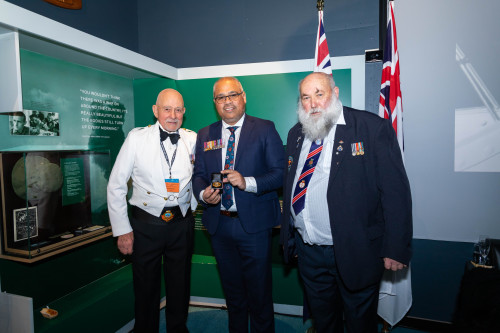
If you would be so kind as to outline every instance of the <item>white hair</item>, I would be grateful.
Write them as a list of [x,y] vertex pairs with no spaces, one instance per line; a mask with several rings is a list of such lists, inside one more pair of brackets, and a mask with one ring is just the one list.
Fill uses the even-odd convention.
[[[333,126],[337,121],[341,113],[343,107],[342,104],[335,94],[332,94],[329,102],[325,109],[319,108],[313,108],[307,113],[299,99],[297,110],[299,121],[302,125],[302,131],[305,136],[311,140],[323,139],[326,137]],[[311,116],[316,113],[320,113],[320,116]]]

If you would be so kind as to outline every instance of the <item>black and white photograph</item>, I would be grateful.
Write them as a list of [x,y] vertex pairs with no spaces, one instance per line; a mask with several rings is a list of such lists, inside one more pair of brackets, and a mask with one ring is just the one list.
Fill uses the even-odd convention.
[[59,113],[53,112],[38,111],[26,110],[26,112],[29,116],[29,135],[36,136],[59,136]]
[[12,113],[9,117],[9,129],[11,135],[50,136],[59,136],[59,113],[55,112],[51,112],[31,110],[25,110]]
[[30,130],[29,125],[28,118],[24,112],[20,111],[19,112],[15,112],[11,115],[9,117],[9,124],[10,134],[13,135],[30,135]]
[[37,207],[29,207],[27,208],[22,208],[13,210],[14,232],[14,240],[15,242],[38,236],[38,226]]

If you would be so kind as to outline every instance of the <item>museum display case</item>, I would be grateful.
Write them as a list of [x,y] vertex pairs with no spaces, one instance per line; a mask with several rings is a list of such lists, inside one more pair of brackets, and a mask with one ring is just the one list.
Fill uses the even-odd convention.
[[0,152],[1,210],[1,249],[0,257],[25,262],[34,262],[111,235],[111,229],[108,216],[106,200],[106,188],[111,166],[109,151],[54,151]]

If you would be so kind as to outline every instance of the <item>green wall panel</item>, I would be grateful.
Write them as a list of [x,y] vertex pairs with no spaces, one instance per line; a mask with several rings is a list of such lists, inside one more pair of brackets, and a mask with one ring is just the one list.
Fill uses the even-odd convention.
[[189,129],[197,132],[202,128],[218,120],[217,113],[213,104],[213,84],[218,80],[214,77],[209,79],[203,79],[183,80],[177,81],[177,84],[179,91],[183,96],[186,108],[185,119],[183,126]]
[[123,257],[116,248],[116,243],[113,239],[109,238],[74,250],[61,255],[55,256],[34,264],[26,264],[3,259],[0,259],[0,271],[2,291],[33,298],[34,308],[38,308],[66,295],[81,287],[86,285],[127,264]]
[[[243,76],[237,77],[241,82],[246,93],[247,99],[246,112],[250,115],[273,121],[283,141],[285,141],[289,130],[297,121],[296,111],[298,98],[298,84],[309,72]],[[204,79],[178,80],[176,85],[184,98],[186,109],[186,114],[183,127],[196,131],[211,124],[219,119],[213,103],[213,85],[218,78]],[[333,75],[340,90],[340,99],[345,106],[351,106],[351,69],[343,69],[335,70]]]
[[[0,150],[42,150],[109,149],[113,160],[119,149],[125,136],[134,126],[134,101],[132,80],[126,78],[28,51],[21,49],[21,62],[23,105],[23,109],[59,113],[60,136],[16,136],[8,135],[0,143]],[[8,132],[8,117],[0,117],[0,126],[4,128],[4,133]]]
[[156,122],[153,112],[152,107],[156,102],[157,97],[160,91],[167,88],[177,89],[176,81],[172,79],[160,78],[153,79],[138,79],[134,80],[133,85],[134,91],[135,127],[143,127]]

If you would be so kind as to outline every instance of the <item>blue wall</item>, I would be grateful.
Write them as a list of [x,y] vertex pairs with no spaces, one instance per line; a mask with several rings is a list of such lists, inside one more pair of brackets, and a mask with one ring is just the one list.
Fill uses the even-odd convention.
[[[178,68],[246,63],[303,59],[313,59],[318,18],[316,1],[292,0],[245,0],[233,1],[229,0],[217,1],[194,0],[192,1],[138,1],[139,23],[139,49],[140,53]],[[338,0],[325,2],[324,15],[324,25],[328,40],[330,55],[340,56],[364,54],[364,50],[378,48],[378,14],[379,2],[374,0]]]
[[18,6],[79,30],[121,46],[133,51],[138,52],[138,31],[137,0],[83,0],[81,10],[70,10],[58,7],[41,0],[8,0],[6,1]]

